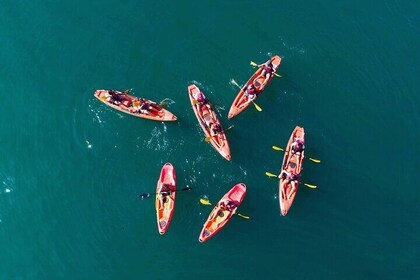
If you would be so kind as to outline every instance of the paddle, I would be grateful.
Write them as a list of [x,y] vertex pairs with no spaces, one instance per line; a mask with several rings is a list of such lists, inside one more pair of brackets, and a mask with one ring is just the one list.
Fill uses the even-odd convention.
[[[278,178],[278,175],[272,174],[274,173],[266,172],[265,175],[269,177],[273,177]],[[314,189],[318,187],[315,185],[313,185],[305,183],[303,184],[308,187]]]
[[[202,198],[201,197],[200,202],[201,204],[206,205],[212,205],[209,201],[208,199]],[[239,213],[232,213],[239,216],[245,219],[250,219],[250,217],[248,216],[243,215]]]
[[[277,151],[283,151],[285,150],[281,148],[276,146],[272,146],[273,149]],[[316,163],[320,163],[321,161],[318,159],[310,158],[308,159]]]
[[[250,61],[250,65],[254,67],[259,67],[261,66],[252,61]],[[283,77],[275,72],[273,72],[274,75],[278,77]]]
[[191,187],[186,187],[182,189],[181,189],[168,192],[152,193],[146,193],[139,195],[139,198],[143,199],[146,198],[150,197],[151,195],[158,194],[166,194],[171,192],[188,191],[192,189]]
[[[205,138],[206,143],[207,142],[211,141],[212,137],[210,136],[209,136]],[[235,126],[233,125],[230,126],[226,129],[223,131],[226,132]]]
[[[256,104],[252,99],[251,101],[254,105],[257,111],[261,112],[262,110],[262,108]],[[241,86],[233,79],[232,78],[232,83],[237,86],[240,90],[242,90]]]

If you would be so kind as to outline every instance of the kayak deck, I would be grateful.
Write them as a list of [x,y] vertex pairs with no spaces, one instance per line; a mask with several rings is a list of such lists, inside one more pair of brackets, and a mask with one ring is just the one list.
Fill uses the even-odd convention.
[[[304,144],[304,137],[305,135],[303,127],[296,126],[291,135],[288,142],[285,152],[282,164],[281,171],[284,170],[289,173],[301,174],[304,156],[304,151],[298,154],[292,152],[292,144],[296,139],[300,139]],[[285,216],[288,212],[295,198],[299,185],[299,180],[295,181],[295,189],[292,185],[289,180],[280,178],[279,187],[279,200],[281,215]]]
[[[228,141],[224,132],[221,124],[217,116],[215,111],[210,103],[207,98],[207,103],[203,105],[198,104],[198,102],[195,97],[200,93],[199,88],[193,84],[188,86],[188,90],[189,96],[193,110],[201,127],[205,134],[206,138],[210,138],[210,142],[215,149],[227,160],[231,160],[231,155],[229,146]],[[203,111],[206,111],[210,114],[206,116],[208,123],[213,123],[219,125],[222,131],[212,136],[209,127],[206,123],[206,119],[203,115]],[[205,106],[204,110],[201,106]]]
[[[246,184],[240,183],[234,186],[229,192],[225,194],[215,206],[205,223],[200,234],[199,239],[200,242],[204,242],[208,240],[221,230],[227,223],[235,213],[237,208],[242,202],[245,196],[246,192]],[[227,210],[222,208],[221,203],[226,203],[231,202],[236,206],[231,210]]]
[[176,198],[176,173],[174,168],[171,163],[166,163],[161,170],[159,181],[157,183],[155,205],[157,216],[157,224],[159,232],[162,236],[166,232],[169,226],[173,216]]
[[251,84],[255,84],[254,85],[257,91],[256,97],[252,100],[256,100],[261,93],[269,83],[273,77],[279,66],[281,62],[281,58],[276,55],[266,62],[266,63],[271,60],[273,67],[273,72],[270,77],[266,82],[264,76],[261,76],[263,70],[263,66],[259,67],[256,71],[247,82],[241,89],[234,100],[228,114],[228,119],[232,118],[240,113],[246,109],[250,105],[251,101],[245,93],[246,88]]
[[145,113],[140,112],[138,107],[141,99],[118,91],[114,91],[120,95],[123,100],[122,102],[114,102],[110,96],[109,90],[96,90],[94,94],[95,97],[102,102],[111,107],[122,112],[138,117],[158,121],[176,121],[177,117],[173,114],[167,110],[163,108],[154,102],[146,99],[142,99],[149,103],[153,110],[149,110]]

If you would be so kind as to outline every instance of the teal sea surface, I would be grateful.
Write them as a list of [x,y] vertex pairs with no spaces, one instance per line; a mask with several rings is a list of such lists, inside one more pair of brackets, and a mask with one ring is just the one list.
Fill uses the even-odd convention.
[[[237,1],[152,1],[148,0],[58,1],[3,0],[0,9],[0,206],[0,279],[419,279],[420,275],[420,109],[420,2],[407,0],[337,1]],[[291,210],[285,217],[279,215],[278,180],[266,177],[265,172],[278,173],[284,154],[272,149],[273,144],[284,148],[296,124],[306,128],[306,156],[321,159],[321,164],[305,161],[301,182],[317,185],[317,190],[301,185]],[[179,117],[175,123],[152,122],[121,113],[99,102],[93,95],[96,89],[131,89],[134,95],[158,101],[168,98],[172,100],[167,108]],[[226,161],[207,142],[188,101],[187,85],[195,82],[217,108],[223,127],[234,126],[227,134],[233,161]],[[231,80],[244,84],[255,70],[249,62],[263,63],[276,53],[283,58],[278,72],[283,78],[274,78],[256,102],[263,109],[260,113],[252,106],[235,118],[227,120],[229,108],[238,91]],[[248,220],[235,216],[223,230],[206,243],[198,243],[199,233],[212,208],[198,202],[205,194],[214,205],[233,185],[240,182],[247,184],[247,194],[238,212],[252,218]],[[157,229],[154,197],[140,200],[138,194],[155,191],[161,167],[170,161],[177,170],[178,188],[192,187],[192,191],[178,193],[174,216],[167,234],[160,236]]]

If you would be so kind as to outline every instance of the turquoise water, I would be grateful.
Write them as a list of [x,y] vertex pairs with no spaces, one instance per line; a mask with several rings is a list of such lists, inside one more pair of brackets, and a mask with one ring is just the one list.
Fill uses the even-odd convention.
[[[0,104],[0,177],[0,279],[254,279],[258,278],[291,279],[414,279],[420,276],[419,178],[419,90],[420,4],[415,1],[271,1],[258,2],[252,1],[102,1],[95,3],[80,1],[6,1],[0,10],[0,87],[3,98]],[[295,125],[305,126],[307,155],[321,159],[321,164],[305,162],[302,181],[319,186],[316,190],[301,187],[289,214],[285,217],[279,217],[276,180],[267,178],[265,171],[277,173],[284,155],[271,149],[272,145],[284,147]],[[133,88],[135,95],[158,101],[169,97],[175,102],[168,107],[180,120],[175,123],[150,122],[117,112],[93,98],[94,89],[122,89]],[[235,125],[228,135],[233,161],[228,163],[207,143],[191,109],[187,94],[187,85],[196,82],[213,104],[220,104],[219,115],[224,126]],[[228,110],[237,92],[230,79],[245,83],[254,71],[249,62],[263,63],[274,53],[284,58],[278,72],[284,77],[274,79],[258,100],[262,113],[251,107],[236,118],[227,121]],[[247,220],[236,217],[214,238],[203,244],[198,243],[199,230],[212,209],[199,203],[199,198],[205,194],[214,203],[237,182],[245,182],[249,191],[238,211],[252,218]],[[138,200],[137,194],[154,191],[161,167],[166,162],[173,163],[177,171],[179,188],[191,186],[192,192],[179,193],[173,221],[165,236],[158,235],[153,198]]]

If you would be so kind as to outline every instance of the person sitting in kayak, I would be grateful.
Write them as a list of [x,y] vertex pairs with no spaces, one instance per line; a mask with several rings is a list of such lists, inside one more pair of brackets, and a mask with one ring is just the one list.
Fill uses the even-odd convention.
[[109,90],[107,96],[107,101],[120,107],[126,110],[131,111],[130,108],[132,105],[132,101],[130,97],[125,94],[119,93],[113,90]]
[[305,148],[304,144],[302,140],[298,138],[296,138],[292,144],[291,146],[291,150],[293,154],[298,154],[298,155],[303,152]]
[[210,127],[212,118],[210,110],[208,106],[207,105],[203,105],[199,107],[200,113],[201,111],[201,115],[207,127]]
[[160,115],[160,109],[157,105],[157,104],[150,102],[142,98],[141,98],[137,101],[139,102],[139,106],[136,107],[139,113],[151,115]]
[[252,101],[253,100],[256,98],[257,94],[257,90],[254,85],[253,83],[252,83],[248,85],[245,91],[245,96],[247,96],[248,100]]
[[270,60],[265,63],[258,66],[262,66],[262,70],[260,76],[266,77],[263,83],[261,84],[266,84],[267,81],[271,78],[272,74],[274,71],[274,67],[271,60]]
[[[219,205],[221,209],[221,210],[228,211],[234,213],[235,213],[237,205],[234,202],[230,201],[221,201]],[[220,211],[219,214],[219,216],[223,217],[224,216],[223,211]],[[222,216],[221,214],[222,212]]]
[[290,172],[290,173],[285,170],[282,170],[281,174],[278,177],[282,179],[283,179],[283,185],[287,183],[290,183],[291,187],[291,192],[290,190],[289,195],[287,198],[289,199],[292,193],[293,194],[295,192],[296,188],[296,184],[298,181],[300,177],[300,174],[298,174],[293,171]]
[[222,129],[220,125],[215,123],[210,123],[210,127],[209,125],[210,130],[210,134],[212,137],[216,135],[217,135],[222,132]]
[[124,97],[113,90],[109,90],[107,93],[107,101],[116,105],[120,105],[122,101],[126,100],[125,99]]
[[193,96],[198,103],[198,105],[202,106],[208,103],[208,101],[204,94],[201,91],[198,93],[193,94]]
[[161,190],[159,194],[160,194],[160,199],[162,203],[162,205],[167,202],[168,202],[168,198],[171,199],[173,198],[170,196],[172,191],[171,189],[171,185],[166,184],[162,184],[162,186]]

